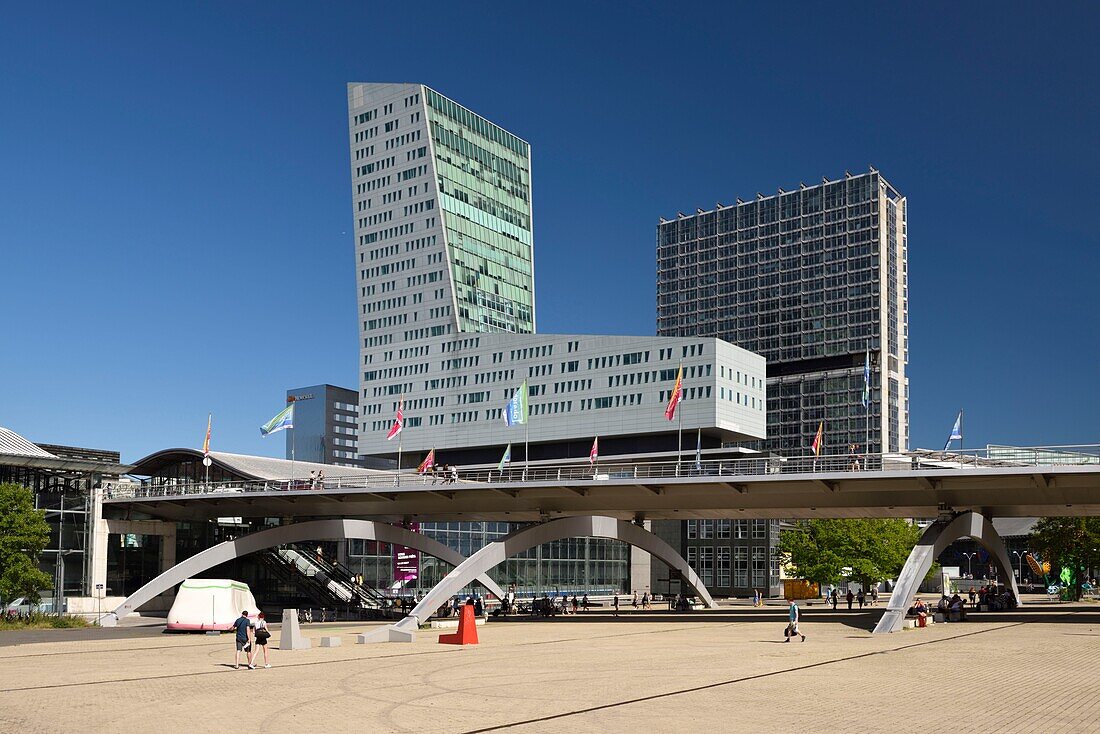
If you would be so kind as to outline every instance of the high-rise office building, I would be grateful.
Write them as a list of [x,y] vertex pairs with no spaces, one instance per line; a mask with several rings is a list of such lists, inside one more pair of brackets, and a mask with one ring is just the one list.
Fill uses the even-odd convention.
[[[424,85],[355,83],[348,85],[349,130],[360,346],[360,456],[401,460],[403,468],[413,467],[433,447],[441,463],[495,464],[510,443],[514,462],[527,461],[522,449],[529,437],[532,460],[586,457],[596,434],[605,453],[676,452],[677,428],[662,412],[681,364],[684,370],[682,424],[706,448],[764,437],[764,360],[758,355],[715,339],[536,334],[534,287],[530,146],[523,140]],[[533,589],[624,590],[648,586],[648,563],[634,563],[624,544],[600,539],[575,539],[535,548],[496,571],[499,581]],[[466,554],[510,530],[505,523],[423,523],[420,530]],[[348,549],[349,563],[381,584],[389,570],[385,556],[361,543]],[[507,401],[526,380],[530,399],[530,420],[523,428],[508,428],[502,414]],[[385,439],[399,404],[404,406],[404,431],[393,441]],[[436,563],[422,567],[423,579],[434,579],[444,571]]]
[[[660,336],[716,336],[767,358],[767,448],[787,454],[808,453],[818,428],[823,423],[824,453],[844,453],[852,443],[871,452],[907,450],[909,436],[906,199],[873,168],[867,173],[766,196],[660,222],[657,229],[657,323]],[[868,353],[872,367],[869,404],[864,408],[864,366]]]
[[[433,447],[444,461],[495,464],[506,444],[530,442],[532,460],[585,456],[594,434],[612,451],[628,444],[638,451],[675,451],[677,434],[661,414],[679,364],[685,365],[683,429],[701,432],[704,447],[764,437],[764,361],[758,355],[716,340],[535,334],[535,320],[530,146],[523,140],[421,84],[355,83],[348,86],[350,152],[355,223],[358,312],[360,337],[359,455],[396,459],[401,445],[405,466],[413,466]],[[511,394],[527,380],[532,418],[525,431],[507,430],[502,414]],[[397,441],[385,439],[399,403],[404,402],[405,430]],[[516,447],[512,456],[527,460]]]
[[287,403],[294,403],[294,428],[286,432],[285,458],[306,462],[311,462],[341,466],[363,466],[358,454],[357,424],[358,420],[358,394],[355,390],[325,384],[288,390],[286,395]]

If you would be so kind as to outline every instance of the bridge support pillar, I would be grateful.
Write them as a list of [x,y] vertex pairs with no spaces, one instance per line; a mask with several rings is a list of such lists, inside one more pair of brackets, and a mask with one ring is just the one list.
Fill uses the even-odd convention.
[[874,634],[879,634],[898,631],[902,628],[907,610],[911,607],[916,593],[935,560],[951,544],[957,540],[968,537],[973,539],[989,552],[1002,577],[1008,579],[1012,593],[1019,605],[1020,598],[1012,566],[1002,539],[997,533],[989,519],[976,512],[968,511],[949,519],[938,520],[927,528],[911,553],[900,574],[884,614],[874,629]]
[[510,557],[542,544],[571,537],[597,537],[623,541],[654,556],[682,574],[684,581],[703,601],[708,608],[716,608],[716,604],[698,576],[679,552],[644,527],[610,517],[590,516],[586,517],[567,517],[524,528],[486,545],[459,564],[425,595],[409,615],[397,623],[358,636],[358,642],[412,641],[412,634],[445,602],[475,579]]
[[[427,536],[384,523],[364,520],[330,519],[288,524],[257,532],[213,546],[169,568],[125,599],[119,607],[101,617],[100,624],[104,626],[115,626],[119,619],[136,610],[158,595],[170,590],[190,577],[238,557],[277,546],[296,542],[331,539],[356,539],[373,540],[411,547],[436,557],[452,565],[459,566],[466,560],[461,554]],[[477,579],[492,593],[502,598],[504,591],[486,575],[478,573]]]

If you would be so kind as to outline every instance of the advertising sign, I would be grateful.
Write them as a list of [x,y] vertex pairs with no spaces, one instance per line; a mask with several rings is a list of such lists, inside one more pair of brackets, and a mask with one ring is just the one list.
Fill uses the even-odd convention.
[[[393,544],[392,548],[393,558],[393,578],[395,582],[409,583],[417,580],[418,576],[420,561],[419,551],[404,546]],[[410,523],[407,528],[413,532],[419,532],[419,523]]]

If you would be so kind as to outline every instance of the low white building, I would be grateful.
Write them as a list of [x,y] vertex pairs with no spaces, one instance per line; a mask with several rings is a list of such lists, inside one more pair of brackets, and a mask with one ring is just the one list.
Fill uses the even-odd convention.
[[[405,426],[399,441],[408,461],[434,448],[439,452],[461,450],[463,463],[495,461],[508,443],[513,445],[513,459],[521,459],[524,440],[530,441],[532,459],[556,459],[587,455],[593,437],[600,436],[602,454],[676,450],[676,434],[681,425],[694,449],[698,429],[708,446],[764,438],[766,426],[765,359],[718,339],[496,333],[423,340],[412,358],[398,359],[393,366],[364,371],[362,376],[360,454],[396,457],[399,439],[386,440],[399,404],[403,401]],[[526,380],[529,393],[529,419],[526,425],[507,426],[504,415],[508,402]],[[681,365],[683,369],[683,398],[675,421],[666,419],[665,410]]]

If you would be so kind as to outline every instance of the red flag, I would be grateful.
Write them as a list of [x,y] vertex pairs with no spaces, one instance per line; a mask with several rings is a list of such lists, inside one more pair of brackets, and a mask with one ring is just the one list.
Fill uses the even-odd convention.
[[594,464],[598,458],[598,437],[599,436],[595,437],[591,448],[589,457],[590,461],[590,464]]
[[403,398],[401,398],[397,409],[395,419],[393,424],[385,439],[390,440],[399,434],[403,429],[404,416],[403,413]]
[[683,369],[681,364],[679,369],[674,387],[665,411],[665,417],[671,422],[674,418],[676,409],[678,404],[682,398],[682,379]]
[[820,424],[812,444],[812,448],[815,456],[820,456],[821,450],[823,446],[823,420]]
[[417,474],[423,474],[432,469],[435,463],[435,449],[433,448],[421,463],[417,466]]

